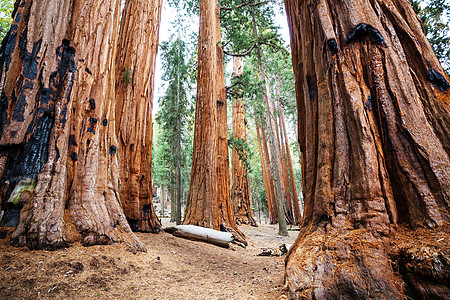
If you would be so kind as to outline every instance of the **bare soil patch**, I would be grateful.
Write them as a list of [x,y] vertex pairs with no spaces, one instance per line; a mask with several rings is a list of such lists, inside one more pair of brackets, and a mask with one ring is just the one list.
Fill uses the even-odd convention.
[[283,283],[285,257],[266,257],[256,256],[264,246],[275,248],[283,243],[292,244],[298,232],[290,232],[290,237],[277,237],[277,225],[262,225],[256,228],[247,226],[240,227],[247,237],[249,244],[246,249],[233,245],[229,250],[205,243],[181,239],[166,233],[156,234],[136,234],[147,247],[147,253],[131,253],[123,246],[100,246],[84,247],[78,243],[69,248],[55,251],[31,251],[26,248],[15,248],[9,245],[9,235],[0,236],[0,299],[7,299],[230,299],[278,299],[285,294]]

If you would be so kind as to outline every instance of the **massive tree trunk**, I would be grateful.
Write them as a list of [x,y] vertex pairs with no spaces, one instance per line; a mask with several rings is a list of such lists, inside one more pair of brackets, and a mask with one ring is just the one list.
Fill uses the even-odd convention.
[[226,107],[226,96],[223,65],[223,54],[221,40],[219,14],[219,7],[216,0],[201,0],[200,5],[200,19],[198,61],[197,92],[193,152],[193,161],[191,171],[191,179],[187,201],[187,210],[183,224],[188,224],[211,228],[217,230],[228,231],[233,234],[234,238],[246,244],[245,238],[236,225],[231,204],[230,190],[228,142],[227,134]]
[[278,221],[278,214],[277,205],[275,197],[274,183],[270,165],[270,160],[269,156],[266,136],[265,132],[264,125],[261,121],[261,118],[257,118],[255,121],[258,138],[261,161],[262,165],[263,179],[265,187],[269,214],[270,224],[276,224]]
[[[236,222],[238,224],[243,224],[257,226],[253,216],[253,212],[250,201],[250,195],[248,175],[243,163],[239,157],[238,151],[234,146],[232,153],[232,184],[231,188],[233,205]],[[245,103],[241,97],[235,97],[233,102],[232,111],[232,130],[233,136],[236,141],[246,142],[246,136]],[[233,77],[237,77],[241,76],[243,71],[242,58],[236,57],[234,58]],[[245,149],[241,149],[241,155],[246,156]]]
[[29,1],[21,2],[14,14],[15,20],[2,50],[1,96],[2,114],[1,142],[3,155],[8,156],[1,183],[5,188],[4,201],[12,196],[25,204],[20,215],[20,221],[11,240],[14,245],[50,249],[67,246],[71,242],[80,240],[85,245],[125,242],[134,248],[143,247],[131,231],[119,203],[118,194],[118,183],[117,142],[115,136],[114,121],[114,86],[115,74],[113,65],[115,59],[120,11],[120,1],[101,2],[97,1]]
[[120,198],[125,215],[133,231],[159,233],[161,225],[155,213],[152,202],[151,169],[152,141],[152,104],[156,56],[158,48],[158,37],[162,0],[150,1],[127,0],[124,9],[121,22],[116,63],[116,111],[115,122],[118,141],[119,170],[120,174]]
[[446,299],[450,293],[448,285],[450,253],[449,249],[450,149],[450,100],[449,81],[426,39],[419,20],[407,0],[343,1],[335,2],[286,0],[286,7],[290,28],[299,115],[299,138],[303,159],[305,206],[301,232],[288,257],[286,271],[286,280],[290,298],[334,299],[404,299],[405,293],[408,297],[420,299]]
[[197,92],[195,113],[194,136],[193,153],[191,173],[191,177],[187,201],[186,215],[183,221],[184,225],[194,225],[211,228],[218,230],[220,225],[218,205],[217,176],[217,147],[218,137],[216,77],[216,45],[217,41],[215,36],[216,8],[216,0],[202,0],[199,4],[200,23],[199,28],[198,55]]

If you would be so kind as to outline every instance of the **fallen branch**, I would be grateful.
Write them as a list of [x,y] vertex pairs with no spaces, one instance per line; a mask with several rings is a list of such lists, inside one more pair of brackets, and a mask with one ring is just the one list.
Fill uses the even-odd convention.
[[193,225],[178,225],[174,227],[169,227],[164,229],[165,231],[174,235],[175,236],[188,239],[193,240],[201,241],[213,244],[221,247],[228,248],[230,242],[233,242],[233,238],[231,233],[227,232],[223,232],[215,230],[208,228],[201,227]]

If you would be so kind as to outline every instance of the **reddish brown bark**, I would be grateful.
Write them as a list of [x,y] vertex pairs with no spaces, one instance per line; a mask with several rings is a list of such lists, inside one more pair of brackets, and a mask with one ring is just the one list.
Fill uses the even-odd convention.
[[191,179],[187,202],[187,210],[183,224],[190,224],[220,230],[230,231],[236,240],[246,244],[245,237],[236,226],[232,209],[230,193],[229,160],[226,115],[226,97],[223,68],[223,51],[220,43],[221,37],[220,31],[219,8],[217,1],[213,0],[201,0],[200,5],[200,19],[198,61],[197,93],[194,136],[193,159],[191,171]]
[[278,219],[277,204],[275,198],[275,193],[272,174],[270,166],[270,160],[269,156],[266,136],[264,126],[259,126],[260,119],[255,121],[257,128],[257,132],[260,136],[259,140],[263,147],[260,151],[261,158],[263,171],[266,179],[265,184],[266,193],[268,204],[270,223],[274,224],[278,223]]
[[125,215],[133,231],[151,232],[156,233],[160,231],[161,224],[156,216],[152,203],[151,168],[152,142],[152,105],[156,56],[158,48],[158,37],[162,0],[152,1],[127,0],[122,16],[116,64],[116,114],[115,118],[116,132],[118,139],[118,148],[120,180],[120,198]]
[[[444,262],[449,260],[448,231],[450,192],[449,154],[450,98],[449,81],[426,39],[419,20],[407,0],[368,1],[343,1],[339,2],[286,0],[286,6],[290,29],[299,116],[299,140],[302,153],[305,205],[301,231],[287,258],[286,281],[291,298],[329,299],[333,298],[356,299],[404,299],[405,295],[419,299],[445,299],[450,292],[448,284],[449,265]],[[432,236],[436,230],[443,231],[446,238],[438,241]],[[411,237],[420,231],[422,243],[417,243]],[[427,226],[429,230],[420,230],[421,225]]]
[[217,92],[215,84],[216,80],[216,61],[217,57],[216,50],[217,37],[215,35],[216,11],[215,7],[217,3],[215,0],[202,0],[199,5],[200,23],[198,49],[197,97],[196,98],[193,153],[190,185],[187,199],[186,214],[183,224],[191,224],[218,230],[220,226],[218,203],[217,178],[217,145],[218,139],[217,98]]
[[[239,154],[236,148],[233,148],[232,155],[232,183],[231,188],[232,196],[231,194],[234,209],[235,219],[237,224],[243,224],[257,226],[256,222],[253,216],[253,212],[250,200],[250,196],[249,183],[247,171],[239,157]],[[233,100],[232,115],[232,132],[235,140],[246,142],[246,135],[245,104],[242,98],[236,96]],[[242,75],[243,68],[242,63],[242,58],[234,57],[233,76],[238,77]],[[245,148],[243,151],[245,156]]]
[[2,118],[1,145],[11,145],[4,149],[10,160],[6,165],[2,180],[3,184],[9,184],[9,190],[22,185],[16,178],[27,178],[33,182],[20,196],[25,204],[20,215],[20,221],[11,239],[13,245],[50,249],[66,246],[72,242],[79,241],[86,245],[124,242],[135,249],[142,249],[142,245],[132,233],[121,208],[118,197],[118,168],[116,151],[117,143],[115,136],[114,121],[114,86],[115,74],[113,66],[117,47],[118,23],[120,12],[120,1],[81,1],[74,3],[62,0],[46,1],[33,1],[29,0],[20,5],[15,13],[15,20],[7,41],[8,47],[2,48],[2,105],[6,106]]

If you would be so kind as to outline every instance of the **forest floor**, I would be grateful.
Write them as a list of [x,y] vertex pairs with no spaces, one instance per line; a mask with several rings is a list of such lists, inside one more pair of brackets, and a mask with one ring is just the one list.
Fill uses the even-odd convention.
[[[120,246],[100,246],[84,247],[78,243],[69,248],[55,251],[31,251],[26,248],[15,248],[9,245],[9,237],[0,238],[0,299],[281,299],[286,298],[283,282],[285,256],[256,256],[265,248],[276,248],[283,243],[292,244],[299,231],[289,231],[289,237],[281,237],[277,235],[277,225],[262,224],[258,227],[240,226],[247,237],[249,244],[246,249],[233,244],[229,250],[205,243],[177,238],[168,233],[152,234],[138,233],[137,235],[147,248],[147,252],[132,253]],[[163,220],[164,227],[170,226],[167,220]]]

